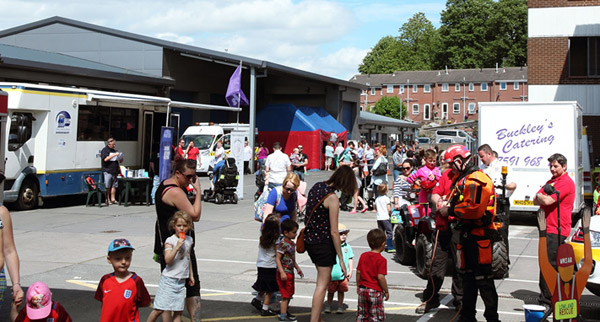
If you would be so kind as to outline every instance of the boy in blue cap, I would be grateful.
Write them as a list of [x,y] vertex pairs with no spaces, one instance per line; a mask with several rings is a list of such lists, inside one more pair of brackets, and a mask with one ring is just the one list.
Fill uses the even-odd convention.
[[127,322],[140,321],[139,316],[139,307],[145,307],[150,305],[151,299],[142,279],[136,274],[128,270],[131,263],[133,248],[130,242],[126,239],[115,239],[109,244],[107,260],[113,266],[114,272],[109,274],[104,275],[100,281],[95,295],[95,299],[102,302],[102,306],[100,322]]

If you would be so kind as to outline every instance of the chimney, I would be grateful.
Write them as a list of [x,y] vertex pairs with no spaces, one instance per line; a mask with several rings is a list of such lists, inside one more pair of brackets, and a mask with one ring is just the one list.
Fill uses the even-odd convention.
[[498,73],[498,63],[496,63],[495,72]]
[[448,68],[446,64],[445,67],[445,74],[448,75]]

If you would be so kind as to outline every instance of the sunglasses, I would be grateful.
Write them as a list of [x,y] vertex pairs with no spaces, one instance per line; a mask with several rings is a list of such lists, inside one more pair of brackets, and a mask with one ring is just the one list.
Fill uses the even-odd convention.
[[194,174],[185,175],[184,174],[180,172],[180,174],[184,175],[185,179],[189,181],[194,179],[197,176]]
[[410,170],[413,168],[409,167],[403,167],[400,169],[405,170]]
[[293,193],[296,192],[297,189],[295,188],[291,188],[285,187],[284,190],[289,193]]

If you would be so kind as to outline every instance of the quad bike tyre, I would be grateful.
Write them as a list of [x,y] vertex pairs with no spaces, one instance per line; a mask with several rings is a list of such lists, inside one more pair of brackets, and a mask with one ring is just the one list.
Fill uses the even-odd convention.
[[416,274],[423,279],[428,279],[432,260],[433,252],[433,245],[429,237],[424,234],[420,234],[417,238],[415,245],[415,252],[416,270]]
[[399,263],[403,265],[413,265],[415,261],[415,250],[413,246],[407,241],[406,230],[403,225],[400,224],[395,227],[394,233],[394,243],[396,251],[396,258]]
[[509,260],[508,255],[506,244],[504,240],[498,240],[493,243],[492,250],[492,274],[494,279],[503,279],[505,275],[509,268],[508,261]]

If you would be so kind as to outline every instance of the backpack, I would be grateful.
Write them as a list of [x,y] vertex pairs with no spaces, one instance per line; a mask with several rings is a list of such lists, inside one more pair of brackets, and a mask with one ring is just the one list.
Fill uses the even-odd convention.
[[489,176],[480,170],[469,171],[457,179],[453,185],[452,193],[452,208],[451,210],[460,221],[475,227],[483,227],[490,226],[494,221],[496,214],[496,196],[493,182]]
[[[263,221],[264,213],[264,209],[267,203],[268,195],[271,193],[268,191],[264,191],[260,196],[258,200],[254,203],[254,208],[255,212],[254,217],[255,220],[261,222]],[[281,202],[282,196],[282,191],[280,186],[273,188],[276,190],[277,194],[277,198],[274,207],[275,209],[280,202]]]
[[382,162],[380,162],[378,166],[373,171],[373,176],[378,176],[387,175],[387,170],[388,163],[384,156],[383,158],[384,158]]

